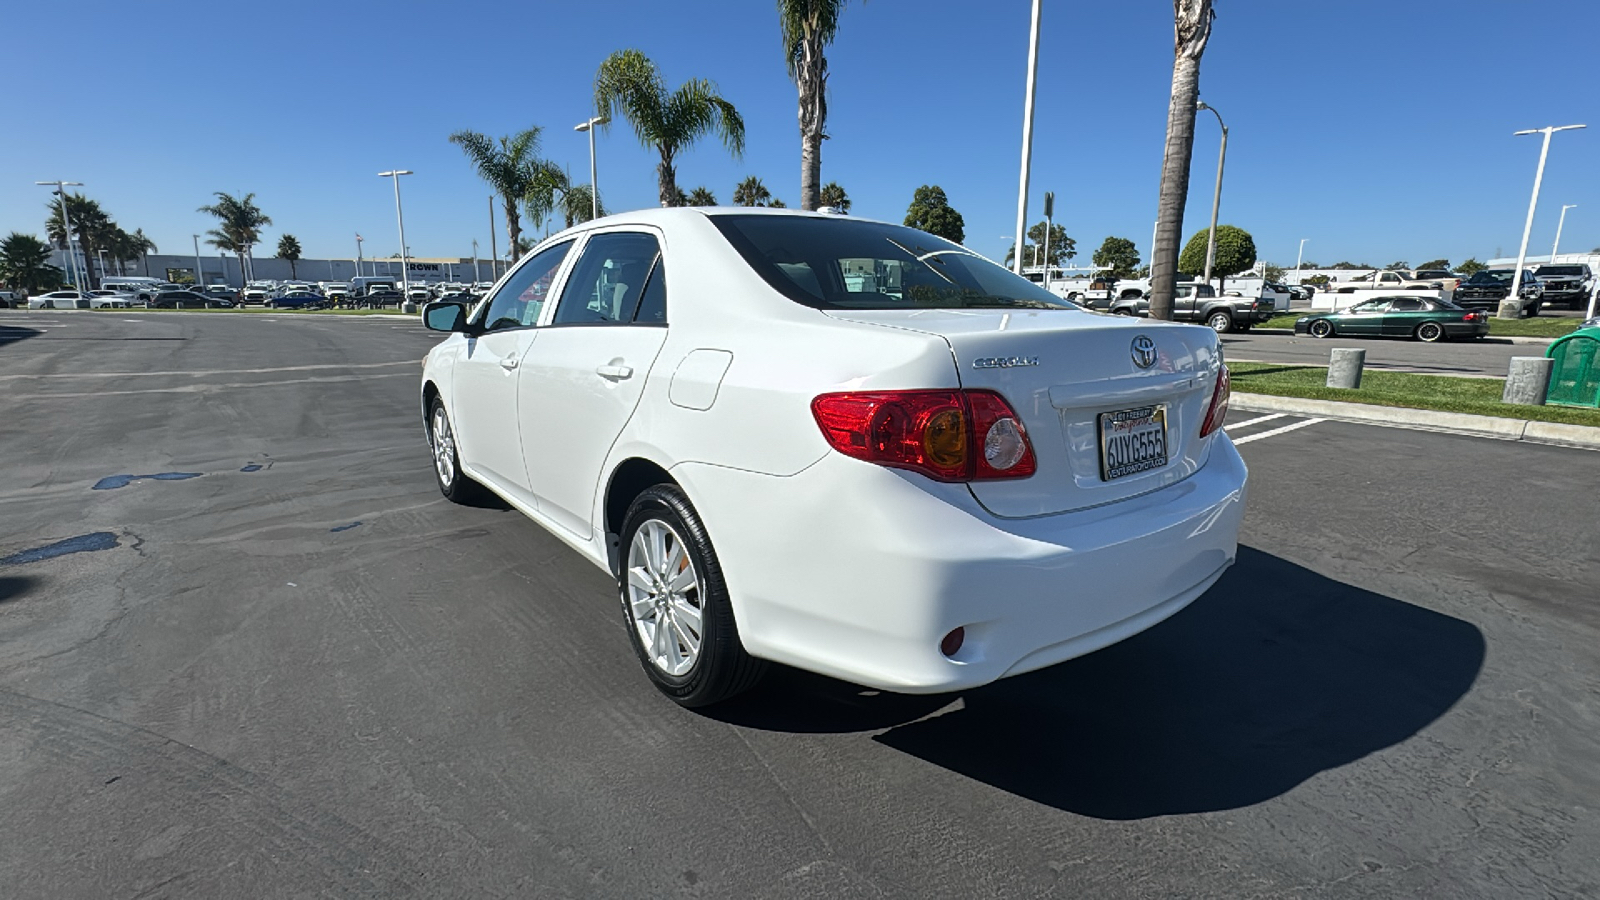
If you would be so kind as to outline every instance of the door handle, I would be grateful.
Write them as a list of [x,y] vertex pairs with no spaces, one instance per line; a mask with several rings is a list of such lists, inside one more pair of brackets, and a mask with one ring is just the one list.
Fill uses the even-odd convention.
[[507,370],[513,370],[517,368],[519,364],[519,360],[514,356],[508,356],[500,360],[501,367]]
[[597,374],[607,379],[620,380],[624,380],[630,378],[633,373],[633,369],[627,365],[610,364],[598,366],[595,370]]

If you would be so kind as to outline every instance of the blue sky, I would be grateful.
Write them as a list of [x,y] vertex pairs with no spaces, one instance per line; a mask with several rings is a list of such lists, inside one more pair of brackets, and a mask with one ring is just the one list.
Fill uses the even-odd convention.
[[[13,122],[0,144],[0,230],[42,234],[48,191],[34,180],[74,179],[127,229],[142,227],[165,252],[184,253],[211,222],[193,211],[216,191],[251,192],[274,221],[265,241],[293,232],[311,257],[354,255],[354,233],[364,234],[368,257],[398,250],[391,184],[375,173],[398,166],[416,171],[403,182],[408,243],[415,256],[469,256],[474,237],[488,255],[488,193],[447,135],[462,127],[497,135],[542,125],[544,153],[585,181],[589,145],[571,126],[591,114],[593,72],[610,51],[634,46],[655,60],[672,86],[692,76],[713,79],[746,118],[747,152],[735,160],[711,137],[679,155],[680,186],[707,185],[725,203],[738,179],[754,173],[791,206],[799,204],[799,151],[795,91],[783,68],[774,4],[765,0],[598,0],[524,3],[302,2],[231,4],[82,0],[67,19],[54,3],[13,4],[6,12]],[[1600,247],[1600,65],[1591,45],[1600,17],[1595,0],[1553,0],[1535,5],[1488,2],[1217,0],[1218,19],[1201,68],[1201,95],[1229,122],[1230,138],[1221,220],[1251,230],[1263,259],[1291,266],[1302,237],[1307,261],[1485,258],[1517,251],[1539,149],[1538,137],[1512,137],[1514,130],[1583,122],[1590,129],[1555,135],[1529,253],[1548,254],[1561,204],[1571,204],[1561,245],[1567,251]],[[822,176],[847,188],[856,214],[898,221],[919,184],[940,184],[967,222],[967,244],[990,256],[1004,255],[1014,224],[1030,0],[854,0],[830,52],[830,113]],[[1077,241],[1081,264],[1108,234],[1131,238],[1146,259],[1156,204],[1172,62],[1171,2],[1044,2],[1030,220],[1040,219],[1042,191],[1055,191],[1057,219]],[[621,121],[599,137],[599,184],[613,211],[656,204],[654,157]],[[1219,134],[1213,117],[1200,114],[1184,237],[1207,224]]]

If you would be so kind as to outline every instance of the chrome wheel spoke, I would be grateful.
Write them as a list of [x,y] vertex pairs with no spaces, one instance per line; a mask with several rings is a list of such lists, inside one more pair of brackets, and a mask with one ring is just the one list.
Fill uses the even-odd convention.
[[674,573],[669,574],[666,584],[668,590],[674,594],[683,594],[698,585],[694,568],[685,561],[685,566]]
[[675,597],[671,604],[672,615],[675,621],[692,632],[693,639],[692,643],[694,648],[698,649],[699,637],[702,632],[702,626],[701,611],[682,597]]

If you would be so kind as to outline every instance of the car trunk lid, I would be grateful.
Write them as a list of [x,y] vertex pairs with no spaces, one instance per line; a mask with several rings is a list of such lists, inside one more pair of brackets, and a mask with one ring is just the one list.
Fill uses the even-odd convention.
[[[835,310],[828,314],[840,319],[934,334],[949,343],[962,387],[998,391],[1021,418],[1037,458],[1037,471],[1029,478],[973,481],[969,486],[977,501],[1002,518],[1047,515],[1121,501],[1185,479],[1203,464],[1208,441],[1198,437],[1222,360],[1216,336],[1209,328],[1102,315],[1073,310],[952,310]],[[1150,433],[1161,431],[1165,461],[1155,454]]]

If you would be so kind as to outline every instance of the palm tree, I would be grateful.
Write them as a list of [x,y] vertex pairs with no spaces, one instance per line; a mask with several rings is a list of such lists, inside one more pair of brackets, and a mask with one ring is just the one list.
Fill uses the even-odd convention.
[[715,195],[705,186],[695,187],[689,194],[685,205],[699,207],[713,207],[718,205]]
[[595,80],[595,104],[597,113],[613,118],[619,115],[629,120],[642,144],[657,150],[660,160],[657,167],[659,198],[662,206],[671,206],[678,198],[674,162],[677,153],[714,129],[733,156],[741,157],[744,145],[744,122],[733,105],[720,96],[714,83],[704,79],[692,79],[669,93],[655,64],[636,49],[613,52],[600,66]]
[[1151,259],[1150,318],[1171,320],[1185,202],[1187,196],[1199,91],[1198,82],[1200,61],[1211,31],[1214,14],[1211,0],[1175,0],[1175,52],[1165,154],[1162,170],[1156,233]]
[[[80,193],[66,194],[67,213],[72,225],[72,236],[77,242],[86,262],[96,258],[98,249],[105,247],[111,238],[115,225],[99,204]],[[66,250],[70,259],[72,251],[63,219],[59,193],[49,204],[50,213],[46,223],[47,237],[53,246]],[[92,281],[92,266],[89,272]]]
[[569,228],[578,223],[589,221],[595,217],[595,208],[598,204],[599,216],[608,215],[602,201],[596,205],[592,187],[588,184],[571,185],[563,194],[559,207]]
[[245,271],[245,258],[254,244],[260,242],[260,229],[273,223],[254,203],[254,192],[246,194],[240,199],[224,192],[216,192],[217,203],[199,207],[197,211],[215,216],[219,221],[219,227],[206,232],[207,244],[225,252],[235,253],[239,260],[241,272]]
[[63,271],[49,263],[51,247],[33,235],[13,232],[0,242],[0,283],[11,289],[27,293],[37,293],[51,290],[62,283]]
[[779,198],[773,197],[766,205],[770,208],[787,208],[787,204]]
[[836,182],[830,182],[823,186],[820,192],[821,206],[831,207],[836,211],[842,213],[849,213],[851,202],[843,188]]
[[764,185],[758,176],[749,176],[743,180],[736,186],[732,199],[733,205],[748,207],[760,207],[769,205],[772,198],[770,192]]
[[138,228],[131,236],[130,248],[141,261],[144,275],[148,277],[148,254],[159,251],[157,245],[147,236],[142,232],[142,228]]
[[302,256],[302,249],[296,237],[290,234],[284,234],[279,240],[276,250],[276,257],[291,262],[291,278],[297,278],[297,262]]
[[449,140],[462,148],[479,175],[502,199],[509,243],[512,248],[520,247],[521,226],[518,203],[524,200],[541,172],[551,165],[538,156],[541,128],[534,126],[512,136],[502,136],[496,140],[478,132],[463,130],[450,135]]
[[797,86],[799,98],[799,125],[802,142],[801,209],[814,210],[820,205],[820,161],[822,140],[826,137],[826,86],[828,71],[824,50],[837,35],[839,18],[847,0],[779,0],[778,5],[782,40],[790,76]]
[[572,184],[564,171],[550,163],[540,161],[537,165],[528,189],[523,198],[529,217],[538,228],[553,214],[559,212],[568,228],[580,222],[586,222],[598,216],[608,215],[602,202],[596,204],[591,186],[587,184]]

